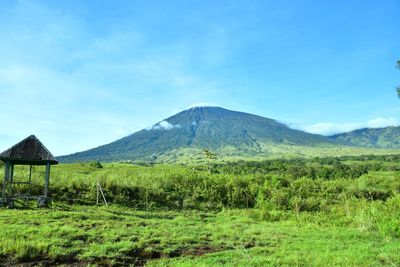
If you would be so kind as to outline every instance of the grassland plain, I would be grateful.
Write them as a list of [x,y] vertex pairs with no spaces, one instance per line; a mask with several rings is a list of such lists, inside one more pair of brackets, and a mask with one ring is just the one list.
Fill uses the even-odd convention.
[[[49,209],[25,208],[0,210],[0,258],[2,265],[46,265],[65,264],[88,265],[209,266],[263,266],[267,265],[334,266],[375,266],[379,265],[400,266],[400,155],[383,155],[333,158],[296,159],[286,160],[281,159],[253,162],[242,161],[191,166],[181,165],[163,165],[141,166],[126,164],[103,164],[103,169],[95,164],[62,164],[53,168],[51,181],[52,205]],[[107,198],[112,204],[108,207],[94,205],[96,194],[95,185],[98,180],[102,184]],[[44,170],[38,166],[34,171],[34,192],[39,194]],[[20,166],[16,171],[16,179],[27,177],[28,169]]]
[[[259,143],[258,149],[256,150],[250,148],[246,149],[238,149],[232,146],[227,146],[213,150],[212,150],[217,157],[212,161],[222,162],[244,160],[258,160],[286,158],[304,158],[325,157],[334,156],[339,157],[341,156],[352,155],[356,156],[370,154],[378,155],[393,154],[400,154],[400,149],[391,149],[373,148],[331,145],[322,145],[322,144],[307,146],[284,144],[278,144],[270,142],[265,142],[263,143]],[[196,148],[178,148],[161,154],[154,158],[148,157],[146,161],[153,161],[157,163],[200,164],[206,164],[211,161],[204,157],[204,149]],[[141,159],[134,161],[140,163]]]

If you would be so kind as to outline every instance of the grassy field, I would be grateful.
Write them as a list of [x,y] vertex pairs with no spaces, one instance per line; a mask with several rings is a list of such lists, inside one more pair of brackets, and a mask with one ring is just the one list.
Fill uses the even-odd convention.
[[[30,207],[12,209],[0,208],[0,263],[5,266],[18,264],[50,266],[60,264],[84,265],[191,266],[264,266],[268,265],[333,266],[400,266],[400,156],[396,155],[278,160],[197,165],[193,166],[169,165],[140,166],[128,164],[103,164],[103,169],[93,164],[62,164],[53,168],[50,186],[53,202],[49,208],[36,208],[32,202]],[[96,205],[96,182],[101,182],[110,205]],[[38,167],[34,171],[34,183],[33,192],[39,194],[44,170]],[[16,179],[23,180],[29,169],[19,166],[16,170]],[[22,191],[27,188],[15,188]]]
[[[306,146],[283,144],[268,143],[260,143],[259,150],[238,150],[236,147],[228,146],[213,151],[217,157],[213,161],[221,162],[243,160],[258,160],[286,158],[296,158],[300,157],[304,158],[323,157],[333,156],[337,157],[349,155],[358,156],[372,154],[376,155],[395,154],[400,154],[400,149],[390,149],[372,148],[329,145],[324,145]],[[203,149],[193,148],[179,148],[158,156],[156,162],[163,163],[202,164],[208,163],[211,161],[204,157],[204,153]]]
[[46,265],[65,263],[70,264],[75,263],[109,265],[121,265],[130,264],[156,266],[190,266],[194,265],[217,266],[314,265],[322,266],[333,265],[360,266],[372,266],[383,265],[394,266],[400,263],[399,239],[381,234],[361,222],[355,223],[331,222],[328,215],[306,213],[297,215],[289,212],[283,213],[273,220],[260,219],[252,210],[231,210],[216,212],[202,212],[190,211],[180,212],[168,211],[148,212],[133,210],[114,205],[107,207],[53,205],[51,209],[3,210],[0,217],[2,228],[0,233],[2,261],[7,264],[24,263],[34,263]]

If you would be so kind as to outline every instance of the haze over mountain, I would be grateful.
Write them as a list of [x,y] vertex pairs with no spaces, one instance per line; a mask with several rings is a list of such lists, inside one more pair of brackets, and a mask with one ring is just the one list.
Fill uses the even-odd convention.
[[274,145],[312,146],[337,144],[338,140],[293,129],[275,120],[241,112],[233,111],[217,107],[195,107],[181,112],[154,125],[109,144],[82,152],[60,157],[58,159],[65,162],[86,161],[94,160],[109,161],[132,160],[153,160],[168,153],[171,155],[181,149],[188,151],[207,149],[213,151],[228,153],[235,155],[250,154],[254,155],[265,152],[265,148]]
[[347,133],[338,134],[332,136],[332,138],[350,145],[364,147],[399,149],[400,147],[400,126],[392,126],[388,127],[371,129],[373,128],[367,128],[355,130]]

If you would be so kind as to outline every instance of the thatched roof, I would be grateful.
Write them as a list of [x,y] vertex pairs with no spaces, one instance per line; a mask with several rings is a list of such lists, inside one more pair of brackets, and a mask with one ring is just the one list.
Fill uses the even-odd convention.
[[53,164],[58,164],[58,162],[48,149],[38,140],[36,136],[32,135],[25,139],[8,149],[0,154],[0,160],[4,161],[8,161],[19,164],[44,165],[48,163]]

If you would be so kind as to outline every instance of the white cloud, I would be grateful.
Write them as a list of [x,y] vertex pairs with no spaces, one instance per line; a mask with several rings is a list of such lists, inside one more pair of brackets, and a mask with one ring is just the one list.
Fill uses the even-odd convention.
[[[8,147],[31,134],[38,135],[55,155],[66,154],[84,150],[113,141],[143,128],[151,122],[163,120],[169,102],[184,108],[189,103],[216,96],[218,86],[210,79],[204,79],[193,65],[193,56],[202,57],[192,45],[191,40],[167,44],[152,41],[153,37],[140,27],[133,29],[118,26],[100,33],[93,31],[91,23],[77,13],[33,0],[10,2],[1,6],[0,11],[8,10],[0,17],[0,35],[4,37],[0,43],[0,94],[5,96],[0,101],[0,112],[9,116],[0,117],[0,123],[7,126],[1,130],[0,151]],[[161,130],[168,130],[180,128],[165,121],[150,127]],[[199,36],[204,42],[210,40],[205,36]],[[154,104],[154,95],[158,95],[158,101]]]
[[290,125],[294,128],[302,130],[311,133],[325,135],[331,135],[350,131],[363,128],[378,128],[390,126],[396,126],[400,125],[400,121],[395,118],[386,118],[378,117],[365,122],[359,122],[341,123],[321,122],[309,125],[304,126],[298,125]]
[[389,126],[395,126],[399,125],[399,120],[394,118],[383,118],[379,117],[368,121],[366,125],[367,125],[368,128],[377,128]]
[[329,123],[321,122],[319,123],[318,123],[302,127],[299,127],[303,130],[310,133],[326,135],[330,135],[343,132],[347,132],[356,129],[360,127],[359,124],[355,123]]
[[145,129],[148,130],[169,130],[179,128],[181,128],[181,125],[178,124],[174,125],[166,121],[162,121],[157,124],[154,125],[147,128]]

